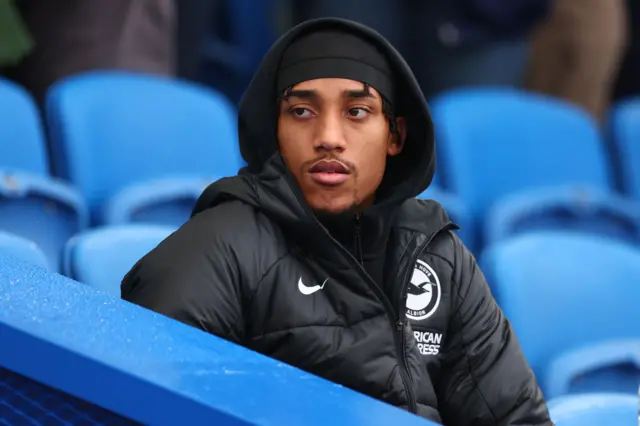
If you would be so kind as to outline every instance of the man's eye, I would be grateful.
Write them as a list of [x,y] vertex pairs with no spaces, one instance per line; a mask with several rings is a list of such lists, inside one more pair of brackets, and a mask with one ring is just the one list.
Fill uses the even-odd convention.
[[348,114],[350,117],[357,118],[364,118],[367,116],[368,112],[366,109],[362,108],[353,108],[349,109]]
[[297,108],[293,108],[291,111],[292,114],[297,117],[307,117],[311,115],[311,111],[306,108],[298,107]]

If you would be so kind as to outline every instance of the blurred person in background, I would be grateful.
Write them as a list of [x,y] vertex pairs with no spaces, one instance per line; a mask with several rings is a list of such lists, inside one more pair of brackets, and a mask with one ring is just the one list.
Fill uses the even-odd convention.
[[312,0],[294,3],[296,21],[300,21],[323,16],[336,16],[361,22],[377,30],[399,48],[415,71],[426,97],[430,98],[442,92],[460,87],[484,85],[517,87],[522,85],[526,61],[529,54],[530,36],[533,29],[547,14],[552,0],[438,0],[422,1],[400,0]]
[[554,6],[548,18],[536,31],[525,83],[527,89],[562,98],[581,107],[596,119],[600,121],[604,119],[612,98],[616,79],[625,54],[628,39],[627,0],[554,0]]
[[0,0],[0,70],[7,67],[17,66],[33,49],[33,40],[22,18],[14,0]]
[[414,52],[424,89],[430,97],[451,89],[473,86],[496,86],[519,87],[523,84],[525,67],[530,48],[530,38],[533,28],[548,12],[550,0],[434,0],[422,2],[416,2],[416,6],[411,6],[408,23],[411,28],[415,28],[409,49]]
[[176,0],[177,23],[176,28],[177,44],[176,49],[177,53],[176,68],[177,76],[184,79],[201,82],[203,78],[203,51],[206,41],[211,35],[213,26],[217,24],[217,20],[223,13],[224,0]]
[[614,93],[614,100],[620,100],[628,97],[640,95],[640,2],[637,0],[627,0],[627,9],[629,28],[629,37],[625,56],[619,73],[617,77]]
[[152,73],[162,75],[175,75],[174,35],[175,27],[174,0],[0,0],[0,75],[7,77],[25,86],[41,104],[49,86],[60,79],[80,72],[98,69],[117,69]]
[[545,401],[509,323],[495,301],[475,259],[453,231],[457,229],[437,202],[414,199],[431,184],[435,168],[434,126],[417,81],[401,55],[379,34],[350,21],[327,19],[300,24],[274,44],[261,63],[241,101],[238,120],[240,149],[247,165],[238,175],[217,181],[203,192],[189,221],[139,261],[124,278],[121,287],[122,298],[429,419],[457,426],[551,425]]

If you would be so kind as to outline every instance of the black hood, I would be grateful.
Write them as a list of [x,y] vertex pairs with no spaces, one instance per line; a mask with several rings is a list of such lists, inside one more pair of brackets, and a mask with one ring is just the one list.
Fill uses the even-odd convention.
[[396,93],[394,104],[397,116],[405,117],[407,124],[407,135],[402,153],[389,159],[381,190],[377,193],[376,204],[368,209],[367,213],[399,205],[405,200],[415,197],[427,188],[431,182],[435,171],[435,150],[433,126],[429,111],[418,83],[406,62],[389,42],[370,28],[351,21],[335,18],[323,18],[305,22],[291,29],[276,42],[265,56],[240,102],[238,123],[240,151],[248,166],[240,170],[238,176],[221,179],[207,188],[198,201],[194,210],[194,215],[225,201],[236,199],[252,205],[279,222],[302,225],[314,221],[292,177],[288,172],[277,149],[277,124],[278,112],[276,84],[279,66],[283,52],[300,35],[316,30],[334,28],[348,31],[370,40],[385,54],[395,73]]

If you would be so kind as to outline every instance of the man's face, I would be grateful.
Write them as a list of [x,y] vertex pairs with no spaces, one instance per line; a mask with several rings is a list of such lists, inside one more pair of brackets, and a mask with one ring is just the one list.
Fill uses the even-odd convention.
[[403,119],[397,119],[399,137],[389,131],[389,123],[383,112],[381,96],[376,90],[357,81],[333,78],[306,81],[294,86],[285,94],[281,103],[278,124],[278,138],[280,151],[288,168],[294,176],[304,195],[307,202],[314,211],[331,214],[338,214],[356,207],[367,207],[373,203],[375,192],[382,180],[385,171],[386,157],[400,154],[405,131]]

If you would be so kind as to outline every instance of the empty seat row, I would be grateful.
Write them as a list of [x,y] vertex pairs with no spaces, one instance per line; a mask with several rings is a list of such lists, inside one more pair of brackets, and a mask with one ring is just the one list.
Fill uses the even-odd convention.
[[[61,274],[91,286],[115,297],[120,297],[120,282],[124,276],[136,262],[171,234],[176,228],[160,225],[134,224],[130,225],[112,226],[87,230],[74,236],[65,244],[62,256]],[[57,270],[52,267],[44,251],[35,242],[17,235],[0,231],[0,254],[39,266],[49,270]]]
[[[49,131],[48,151],[42,124],[35,104],[24,89],[6,80],[0,80],[0,113],[8,119],[0,128],[0,169],[33,174],[46,178],[56,177],[72,185],[85,200],[94,223],[123,220],[123,216],[134,215],[143,207],[138,199],[143,198],[159,202],[174,196],[192,196],[192,191],[202,189],[203,183],[236,173],[244,164],[239,152],[235,108],[220,94],[189,83],[141,74],[114,72],[92,72],[65,79],[52,87],[46,98],[45,114]],[[135,186],[135,197],[122,191],[131,192],[131,186]]]
[[640,248],[617,240],[596,235],[557,230],[526,233],[506,239],[489,247],[480,258],[480,264],[489,282],[494,296],[513,326],[525,354],[547,399],[564,394],[597,390],[637,392],[640,384],[640,287],[637,282],[640,275]]
[[[50,133],[52,173],[47,169],[49,163],[37,110],[25,91],[7,81],[0,85],[8,95],[0,98],[8,116],[19,115],[18,119],[3,127],[0,149],[8,152],[0,160],[0,171],[7,169],[2,185],[5,202],[11,195],[15,200],[3,207],[7,212],[4,228],[36,239],[57,265],[60,244],[89,224],[114,224],[135,221],[179,225],[187,219],[193,203],[206,185],[221,176],[233,174],[243,165],[238,149],[234,109],[220,95],[193,85],[160,77],[116,72],[94,72],[72,77],[53,86],[46,100],[46,115]],[[440,199],[459,225],[464,240],[474,251],[514,231],[534,227],[536,222],[609,232],[634,240],[639,223],[633,218],[637,209],[617,195],[605,144],[594,123],[584,113],[560,101],[507,89],[469,89],[451,92],[433,101],[432,108],[439,144],[438,186],[420,196]],[[618,106],[611,126],[620,140],[633,137],[633,103]],[[23,142],[20,150],[4,142],[18,138]],[[45,233],[35,225],[30,227],[30,219],[53,232]],[[53,226],[52,215],[66,226]],[[52,207],[42,214],[42,203]]]
[[64,275],[86,284],[119,298],[120,294],[120,283],[125,274],[133,267],[135,263],[171,234],[176,229],[168,226],[139,224],[140,225],[126,225],[98,228],[81,233],[70,240],[64,247],[62,272]]
[[[640,154],[640,100],[631,100],[620,104],[612,110],[607,133],[603,134],[596,123],[583,111],[572,105],[556,99],[511,89],[491,89],[476,88],[451,91],[433,100],[431,107],[438,143],[438,182],[442,188],[458,197],[467,209],[476,239],[486,243],[485,239],[495,237],[495,226],[486,224],[484,220],[503,216],[505,212],[523,208],[523,193],[530,191],[529,198],[542,205],[559,202],[558,186],[573,187],[575,191],[568,191],[563,204],[568,207],[572,199],[577,201],[581,198],[570,193],[595,192],[598,200],[604,201],[604,194],[618,194],[640,201]],[[609,208],[618,202],[609,202]]]
[[[418,198],[438,200],[446,210],[453,221],[460,226],[459,235],[468,247],[479,254],[483,249],[518,234],[542,230],[572,230],[577,232],[603,236],[640,246],[640,203],[612,192],[587,186],[560,185],[553,187],[524,190],[498,199],[485,217],[475,224],[471,212],[460,198],[448,191],[435,187],[431,187],[422,193]],[[482,238],[482,243],[477,242]]]
[[[157,183],[167,184],[167,179],[207,179],[236,174],[242,164],[237,141],[236,110],[222,95],[199,86],[165,78],[134,74],[96,72],[70,78],[54,85],[47,95],[45,111],[50,132],[51,153],[55,174],[74,184],[85,198],[95,223],[104,223],[110,203],[119,203],[121,209],[140,207],[124,204],[119,192],[135,184],[137,195],[144,195],[147,190],[154,199],[162,196],[163,186]],[[167,192],[174,194],[177,185],[172,185]]]
[[93,72],[69,78],[53,86],[47,97],[45,109],[49,138],[45,137],[39,111],[30,95],[21,87],[9,81],[0,79],[0,114],[3,118],[0,128],[0,228],[33,240],[42,248],[54,270],[60,263],[61,248],[69,238],[93,224],[114,224],[135,221],[179,225],[188,219],[196,199],[207,185],[221,176],[235,174],[243,164],[237,144],[235,109],[219,94],[188,83],[140,74],[113,72]]
[[0,80],[0,170],[0,230],[6,230],[36,242],[44,252],[51,267],[57,264],[61,245],[73,235],[86,227],[89,220],[87,207],[80,193],[72,186],[60,179],[54,178],[50,175],[48,156],[42,126],[36,104],[26,90],[8,81]]

